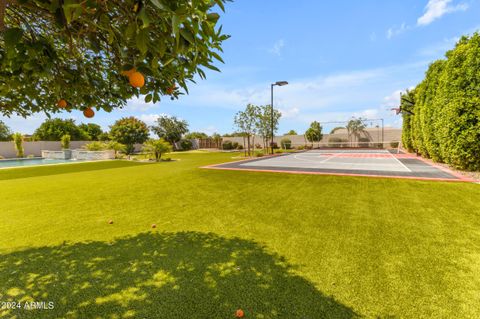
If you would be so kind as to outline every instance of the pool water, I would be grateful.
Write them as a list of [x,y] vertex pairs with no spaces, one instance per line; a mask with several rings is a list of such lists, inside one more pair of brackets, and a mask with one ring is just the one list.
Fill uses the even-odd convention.
[[31,158],[29,159],[16,159],[0,160],[0,168],[17,167],[29,166],[38,165],[58,164],[61,163],[69,163],[80,162],[77,160],[71,160],[53,159],[35,158]]

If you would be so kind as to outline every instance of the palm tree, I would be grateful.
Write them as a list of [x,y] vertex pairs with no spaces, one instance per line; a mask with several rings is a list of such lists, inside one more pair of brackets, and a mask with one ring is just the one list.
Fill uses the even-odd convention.
[[364,122],[365,121],[361,118],[355,119],[357,118],[352,118],[348,123],[346,127],[348,132],[348,136],[351,144],[352,142],[352,141],[351,137],[353,136],[354,140],[353,142],[359,141],[358,140],[362,132],[365,132],[365,130],[367,126]]

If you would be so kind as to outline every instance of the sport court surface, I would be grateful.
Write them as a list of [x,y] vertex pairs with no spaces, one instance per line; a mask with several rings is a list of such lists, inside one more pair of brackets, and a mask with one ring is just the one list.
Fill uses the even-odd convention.
[[395,150],[371,149],[321,149],[302,152],[249,160],[227,163],[209,166],[207,168],[217,169],[262,171],[313,174],[350,175],[387,177],[455,181],[471,181],[471,180],[442,167],[436,165],[410,154],[399,153]]

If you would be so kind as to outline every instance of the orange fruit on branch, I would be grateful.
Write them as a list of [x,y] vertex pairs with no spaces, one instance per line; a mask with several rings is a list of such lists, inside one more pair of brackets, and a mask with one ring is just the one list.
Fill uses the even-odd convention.
[[66,108],[67,104],[67,103],[64,99],[60,99],[57,103],[57,106],[61,108]]
[[87,118],[93,118],[95,114],[95,113],[92,108],[88,107],[90,108],[86,108],[83,112],[84,116]]
[[129,70],[122,71],[121,74],[128,77],[133,73],[136,72],[136,68],[135,67]]
[[129,75],[129,81],[132,86],[138,88],[140,88],[144,86],[145,82],[144,76],[139,72],[136,71]]
[[177,86],[173,85],[171,86],[166,89],[166,93],[169,95],[170,95],[175,91],[176,87]]

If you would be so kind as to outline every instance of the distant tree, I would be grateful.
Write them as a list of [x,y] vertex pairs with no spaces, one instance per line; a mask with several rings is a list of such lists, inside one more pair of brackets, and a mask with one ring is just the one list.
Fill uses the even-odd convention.
[[110,135],[111,139],[117,142],[121,143],[125,145],[125,151],[127,155],[133,153],[134,149],[134,143],[143,144],[149,137],[149,130],[147,125],[142,121],[134,117],[128,117],[117,120],[110,128]]
[[336,131],[343,129],[345,129],[345,127],[340,126],[333,128],[330,132],[330,134],[335,134]]
[[92,123],[88,123],[88,124],[83,123],[79,125],[79,128],[86,132],[89,137],[90,140],[95,141],[99,141],[103,133],[104,133],[100,125]]
[[[272,110],[270,105],[262,105],[264,106],[259,106],[256,124],[258,133],[262,136],[265,149],[270,143],[272,135]],[[281,114],[282,113],[275,109],[273,111],[273,134],[278,130],[279,120],[281,118]]]
[[315,121],[313,122],[312,122],[310,126],[305,133],[305,136],[308,141],[313,144],[315,142],[319,143],[322,140],[323,136],[322,131],[322,127],[319,122]]
[[158,139],[159,140],[151,139],[146,141],[143,146],[143,151],[147,153],[153,154],[157,162],[160,161],[162,154],[167,153],[172,151],[172,147],[171,144],[166,141],[162,138]]
[[286,133],[283,135],[298,135],[296,131],[295,130],[291,130]]
[[62,149],[68,149],[70,148],[70,144],[71,138],[69,134],[65,134],[65,135],[61,137],[61,143]]
[[244,141],[247,140],[247,145],[246,149],[249,156],[251,155],[251,149],[254,144],[251,140],[252,136],[256,135],[258,125],[258,121],[260,112],[260,108],[252,104],[248,104],[245,110],[237,112],[234,118],[234,123],[238,129],[240,133],[242,133],[244,137]]
[[189,132],[183,137],[186,139],[204,139],[208,138],[208,135],[206,133],[200,132]]
[[[360,137],[362,132],[365,132],[366,128],[367,127],[362,118],[352,118],[347,124],[346,128],[347,128],[348,135],[350,142],[354,142],[358,141]],[[352,139],[353,136],[353,141]]]
[[88,136],[87,133],[78,127],[73,119],[65,119],[55,118],[53,119],[47,119],[35,130],[34,135],[35,140],[52,141],[60,141],[62,137],[67,134],[71,136],[71,140],[75,141],[82,140],[88,140]]
[[117,158],[118,153],[121,152],[126,152],[126,146],[123,144],[116,141],[110,141],[106,142],[106,148],[110,150],[113,150],[115,154],[115,158]]
[[179,119],[175,116],[169,116],[165,115],[158,118],[155,125],[151,126],[151,129],[158,137],[163,139],[171,144],[175,147],[175,143],[180,141],[182,138],[182,136],[188,132],[188,123],[184,120]]
[[19,158],[25,157],[24,156],[23,140],[23,136],[22,134],[17,132],[12,135],[15,149],[16,151],[16,156]]
[[4,122],[0,120],[0,141],[8,141],[12,140],[12,133],[10,129]]

